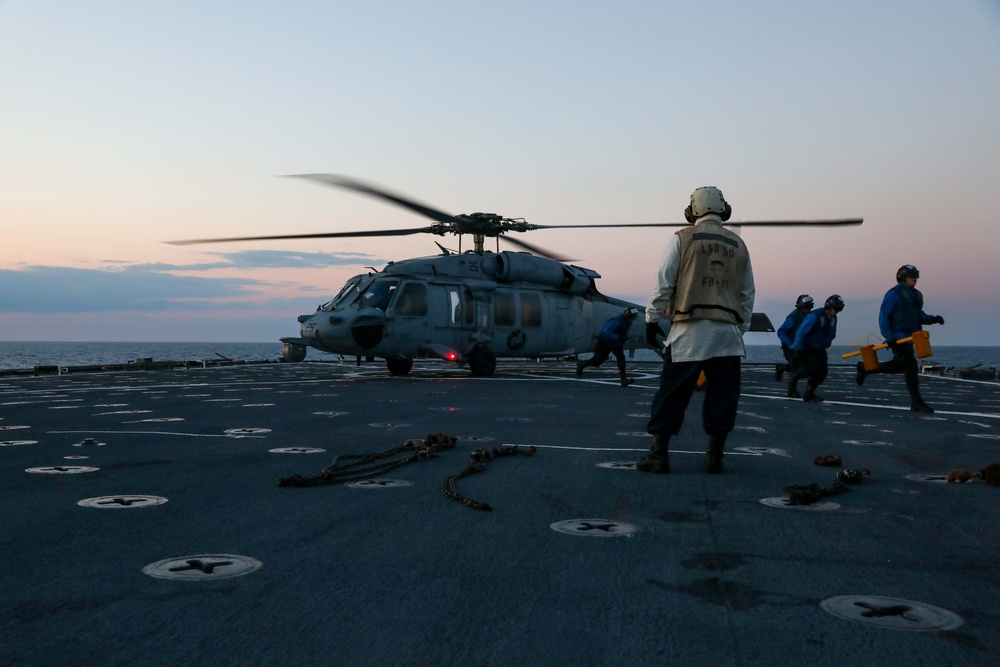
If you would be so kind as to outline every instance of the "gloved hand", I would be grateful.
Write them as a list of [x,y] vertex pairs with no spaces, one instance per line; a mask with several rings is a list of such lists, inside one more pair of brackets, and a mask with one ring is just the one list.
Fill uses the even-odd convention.
[[646,331],[645,336],[648,344],[655,349],[660,349],[662,345],[658,338],[663,333],[658,322],[646,322]]
[[944,325],[945,321],[943,317],[939,315],[933,318],[932,322],[937,324]]

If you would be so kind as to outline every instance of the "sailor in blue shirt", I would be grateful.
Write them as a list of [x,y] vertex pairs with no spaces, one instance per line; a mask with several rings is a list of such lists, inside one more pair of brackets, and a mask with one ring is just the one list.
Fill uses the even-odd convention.
[[814,306],[814,300],[809,294],[803,294],[798,297],[795,304],[795,309],[788,315],[783,323],[777,330],[777,335],[781,344],[782,353],[787,363],[783,364],[776,364],[775,381],[781,381],[783,375],[791,369],[792,351],[789,347],[794,340],[796,332],[806,315],[810,313]]
[[622,313],[608,320],[604,325],[595,343],[594,354],[591,359],[583,361],[578,360],[576,366],[576,376],[581,377],[586,366],[600,367],[612,352],[615,356],[620,375],[621,386],[626,387],[633,384],[634,380],[626,377],[626,365],[623,347],[628,335],[629,328],[639,314],[637,308],[630,306]]
[[924,402],[919,391],[919,373],[913,343],[895,343],[899,339],[911,337],[915,332],[922,330],[922,325],[935,323],[944,325],[944,317],[927,314],[923,309],[923,295],[915,286],[919,277],[919,270],[910,263],[899,268],[897,272],[897,284],[886,293],[879,314],[879,323],[881,334],[893,353],[893,360],[880,364],[877,370],[865,371],[863,362],[857,363],[857,384],[862,385],[867,375],[875,373],[902,373],[911,399],[911,412],[934,413],[933,409]]
[[790,346],[793,355],[787,396],[795,398],[801,397],[797,389],[798,379],[807,379],[807,387],[801,398],[807,402],[820,402],[824,399],[815,393],[816,388],[826,379],[828,372],[828,350],[836,336],[837,316],[844,308],[845,302],[839,295],[833,294],[826,300],[823,310],[810,312],[801,323]]

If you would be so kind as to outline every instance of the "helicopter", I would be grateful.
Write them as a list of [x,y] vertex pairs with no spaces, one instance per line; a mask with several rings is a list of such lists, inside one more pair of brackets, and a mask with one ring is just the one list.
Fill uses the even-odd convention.
[[[335,174],[299,174],[290,177],[363,194],[407,209],[433,221],[429,226],[400,229],[168,241],[174,245],[251,241],[420,235],[458,235],[459,250],[450,250],[436,242],[441,254],[390,262],[382,269],[352,276],[332,299],[320,305],[314,313],[299,315],[300,336],[280,338],[284,362],[303,362],[308,348],[339,355],[384,359],[390,375],[403,376],[410,372],[415,358],[438,358],[469,369],[476,378],[493,376],[499,358],[560,358],[591,352],[603,324],[629,307],[644,311],[644,306],[601,293],[595,284],[601,274],[509,234],[545,229],[633,227],[682,227],[690,223],[634,223],[579,225],[543,225],[485,212],[453,215],[376,186]],[[758,226],[784,227],[810,225],[839,226],[862,224],[861,217],[836,220],[739,222],[727,227]],[[624,347],[630,351],[648,346],[642,317],[632,322]],[[765,313],[754,313],[749,331],[775,331]],[[500,238],[520,250],[499,250]],[[462,251],[463,237],[471,236],[472,248]],[[496,251],[485,248],[487,238],[496,239]]]

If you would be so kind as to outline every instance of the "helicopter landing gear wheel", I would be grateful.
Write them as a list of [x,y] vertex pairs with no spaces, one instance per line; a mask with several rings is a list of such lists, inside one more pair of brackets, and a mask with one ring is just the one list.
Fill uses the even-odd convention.
[[387,367],[390,373],[395,376],[403,376],[408,374],[412,368],[413,362],[411,358],[387,358],[386,361]]
[[471,354],[469,361],[469,366],[473,376],[480,377],[489,377],[493,375],[495,371],[497,363],[496,356],[489,350],[485,348],[480,348]]
[[282,350],[282,360],[286,362],[295,363],[302,362],[306,356],[307,348],[303,345],[284,342]]

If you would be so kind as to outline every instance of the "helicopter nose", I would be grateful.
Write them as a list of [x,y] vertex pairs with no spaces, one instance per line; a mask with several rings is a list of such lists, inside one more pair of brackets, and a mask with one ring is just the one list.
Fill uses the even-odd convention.
[[313,339],[319,342],[325,341],[330,342],[347,339],[348,333],[348,327],[343,313],[322,312],[310,316],[301,320],[302,324],[300,329],[302,337]]

